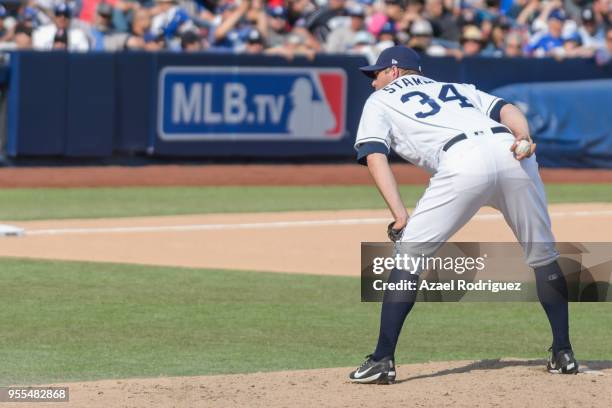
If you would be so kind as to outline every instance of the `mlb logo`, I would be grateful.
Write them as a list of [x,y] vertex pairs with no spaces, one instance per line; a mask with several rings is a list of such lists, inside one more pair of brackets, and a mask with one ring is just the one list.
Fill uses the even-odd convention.
[[159,73],[158,132],[160,138],[165,141],[248,140],[276,140],[280,141],[303,140],[333,141],[342,138],[345,134],[347,80],[343,70],[334,68],[300,68],[222,67],[166,67]]

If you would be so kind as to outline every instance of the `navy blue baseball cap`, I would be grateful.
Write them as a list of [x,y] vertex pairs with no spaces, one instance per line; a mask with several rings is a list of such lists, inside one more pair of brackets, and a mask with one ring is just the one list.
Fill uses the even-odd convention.
[[282,6],[277,6],[273,7],[268,7],[267,10],[268,15],[272,17],[284,19],[288,18],[287,17],[287,10]]
[[420,57],[413,49],[400,45],[390,47],[382,51],[374,65],[365,66],[360,68],[361,71],[370,78],[375,78],[375,72],[380,71],[392,66],[396,66],[403,69],[409,69],[421,72]]
[[59,4],[55,6],[54,11],[55,16],[64,16],[70,18],[72,13],[70,8],[67,4],[63,3],[59,3]]

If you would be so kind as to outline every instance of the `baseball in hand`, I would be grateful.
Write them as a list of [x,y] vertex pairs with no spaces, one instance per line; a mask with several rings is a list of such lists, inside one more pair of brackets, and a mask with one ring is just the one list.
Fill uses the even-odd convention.
[[523,140],[518,141],[515,149],[515,154],[518,155],[525,155],[530,153],[531,147],[531,143],[527,140],[523,139]]

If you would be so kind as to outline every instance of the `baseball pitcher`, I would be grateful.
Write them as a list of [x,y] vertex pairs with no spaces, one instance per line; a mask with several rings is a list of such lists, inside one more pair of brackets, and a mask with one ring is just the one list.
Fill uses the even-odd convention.
[[[548,372],[573,374],[578,372],[578,365],[573,354],[569,336],[567,292],[567,284],[557,262],[559,255],[555,247],[543,184],[540,177],[527,122],[524,116],[515,106],[466,84],[444,83],[422,76],[419,55],[410,48],[395,46],[383,51],[375,64],[360,68],[371,79],[375,91],[365,103],[355,142],[358,162],[367,166],[394,219],[387,229],[390,240],[399,242],[443,243],[471,219],[482,206],[492,206],[501,212],[523,248],[526,262],[535,270],[537,294],[549,320],[553,336],[551,356],[547,365]],[[396,375],[394,354],[400,331],[416,297],[416,289],[400,301],[392,301],[386,292],[382,305],[379,337],[375,350],[349,377],[351,381],[362,383],[393,383]],[[430,172],[432,176],[429,185],[409,218],[387,159],[391,149],[404,159]],[[418,275],[395,269],[390,273],[389,282],[399,282],[405,279],[418,282]]]

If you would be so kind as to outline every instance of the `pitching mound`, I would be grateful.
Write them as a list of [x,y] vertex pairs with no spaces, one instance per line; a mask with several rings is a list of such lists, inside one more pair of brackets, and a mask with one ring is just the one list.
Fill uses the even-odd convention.
[[398,365],[398,381],[392,386],[351,384],[345,380],[350,368],[342,368],[214,376],[111,380],[69,384],[71,402],[66,406],[108,407],[113,406],[144,407],[336,407],[379,406],[456,407],[579,407],[612,407],[612,362],[583,362],[579,375],[554,375],[546,373],[542,360],[485,360],[481,361],[461,361]]

